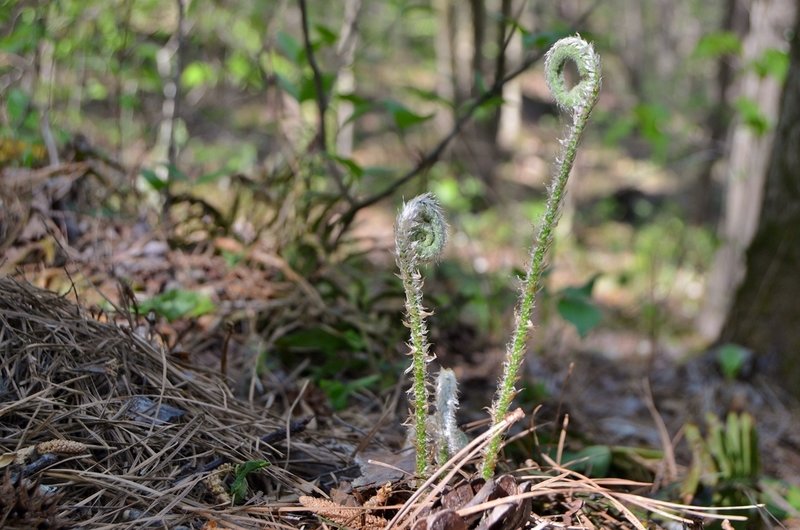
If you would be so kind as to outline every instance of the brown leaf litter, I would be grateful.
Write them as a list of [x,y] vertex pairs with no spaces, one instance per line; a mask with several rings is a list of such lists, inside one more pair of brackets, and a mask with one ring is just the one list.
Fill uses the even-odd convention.
[[[634,494],[646,485],[629,481],[590,479],[552,463],[551,471],[522,470],[487,481],[468,479],[472,468],[488,437],[522,418],[522,411],[515,412],[502,424],[480,435],[421,486],[400,481],[374,489],[353,490],[331,501],[320,497],[321,490],[296,474],[316,463],[317,468],[350,465],[352,453],[339,453],[319,443],[323,433],[312,444],[300,439],[307,422],[288,422],[233,397],[224,380],[212,372],[188,366],[128,328],[95,320],[68,299],[10,278],[0,278],[0,470],[0,527],[9,529],[74,527],[133,528],[315,528],[329,524],[360,530],[412,528],[416,530],[511,530],[517,528],[589,528],[604,527],[645,529],[626,505],[659,514],[709,514],[701,508],[677,507]],[[233,506],[230,482],[242,463],[265,459],[270,464],[247,476],[248,494],[243,505]],[[290,447],[279,444],[294,433]]]
[[[277,520],[271,512],[251,515],[231,506],[220,506],[202,482],[219,466],[263,459],[273,463],[247,479],[251,486],[269,499],[295,498],[298,492],[312,492],[314,486],[292,474],[292,461],[273,434],[286,431],[286,421],[234,398],[224,381],[211,372],[185,366],[131,330],[92,319],[68,299],[8,278],[0,278],[0,452],[15,456],[2,464],[4,494],[0,503],[0,528],[54,527],[79,523],[85,527],[123,528],[150,525],[178,528],[211,518],[226,526],[257,528]],[[305,466],[315,459],[328,465],[344,458],[294,439],[292,452],[303,455]]]

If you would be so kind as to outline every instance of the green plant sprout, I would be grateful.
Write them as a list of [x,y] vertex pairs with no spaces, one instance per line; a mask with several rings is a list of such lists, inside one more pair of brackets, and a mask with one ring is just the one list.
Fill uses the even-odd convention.
[[427,384],[427,364],[432,358],[429,354],[429,348],[425,318],[430,314],[423,308],[423,279],[418,266],[436,260],[443,251],[447,237],[447,227],[441,207],[435,197],[430,194],[423,194],[404,204],[397,218],[395,230],[396,256],[405,293],[406,323],[410,330],[410,341],[409,345],[412,362],[409,370],[412,374],[412,386],[409,393],[412,412],[411,429],[416,455],[416,472],[419,477],[426,477],[429,460],[429,444],[427,428],[429,395]]
[[[572,124],[562,144],[562,152],[557,160],[554,180],[550,188],[544,216],[541,223],[536,243],[532,248],[530,262],[521,289],[520,297],[515,315],[515,325],[511,340],[508,346],[503,371],[491,411],[493,426],[504,420],[516,392],[515,386],[519,376],[519,369],[524,358],[528,332],[532,325],[530,320],[536,293],[539,289],[547,252],[552,243],[569,175],[574,162],[579,141],[599,94],[601,74],[599,57],[590,44],[579,37],[569,37],[557,41],[545,56],[546,81],[559,106],[572,114]],[[481,472],[484,478],[493,477],[503,436],[499,433],[488,442],[484,455]],[[568,91],[564,77],[564,68],[569,60],[577,65],[581,80]]]
[[[418,265],[437,260],[446,242],[446,223],[439,203],[431,193],[425,193],[404,204],[396,221],[395,238],[398,267],[405,292],[406,324],[410,329],[410,344],[412,385],[409,391],[411,410],[411,435],[416,453],[416,476],[424,478],[434,456],[441,462],[464,445],[465,435],[456,426],[455,413],[458,405],[456,380],[452,370],[441,369],[437,383],[436,412],[429,418],[429,397],[427,377],[427,363],[431,361],[425,319],[429,314],[422,305],[423,280]],[[547,252],[552,243],[569,175],[575,158],[580,137],[598,97],[600,82],[600,59],[590,44],[578,37],[570,37],[557,41],[545,57],[546,79],[557,103],[571,113],[573,122],[562,144],[563,150],[557,161],[554,181],[550,189],[536,244],[532,247],[530,263],[521,290],[512,337],[507,349],[503,372],[492,408],[492,425],[496,426],[504,421],[516,392],[515,388],[524,354],[536,292],[539,290]],[[493,477],[502,440],[502,431],[491,438],[485,450],[481,473],[487,479]],[[581,79],[572,89],[566,89],[563,71],[568,60],[576,63]],[[430,442],[431,434],[435,438],[433,446]]]

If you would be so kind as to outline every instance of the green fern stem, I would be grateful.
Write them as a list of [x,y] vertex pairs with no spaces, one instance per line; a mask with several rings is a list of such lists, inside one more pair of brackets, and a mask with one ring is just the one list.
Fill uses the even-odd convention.
[[395,229],[395,237],[398,266],[405,293],[406,323],[410,330],[410,340],[409,347],[412,360],[409,370],[412,376],[412,384],[409,394],[412,409],[411,418],[411,427],[416,454],[416,472],[419,477],[427,477],[427,470],[431,457],[427,429],[428,407],[429,397],[427,375],[427,364],[430,360],[425,319],[430,314],[423,308],[423,279],[418,265],[437,259],[443,250],[446,242],[447,227],[438,201],[430,194],[423,194],[406,203],[398,216]]
[[[554,179],[549,191],[545,213],[540,226],[536,242],[532,248],[530,261],[521,289],[520,297],[515,315],[515,325],[511,340],[508,346],[503,371],[492,408],[492,422],[495,426],[504,419],[515,396],[520,367],[524,358],[529,329],[532,327],[531,318],[536,296],[546,264],[545,259],[552,242],[559,217],[567,183],[575,158],[579,141],[598,96],[600,85],[600,66],[599,57],[590,44],[578,37],[568,37],[555,43],[545,57],[545,72],[548,85],[558,104],[572,114],[573,122],[562,144],[562,152],[557,161]],[[484,478],[488,479],[494,475],[502,440],[502,434],[498,434],[491,439],[486,448],[481,471]],[[572,89],[567,90],[563,74],[564,68],[568,61],[576,62],[581,79]]]

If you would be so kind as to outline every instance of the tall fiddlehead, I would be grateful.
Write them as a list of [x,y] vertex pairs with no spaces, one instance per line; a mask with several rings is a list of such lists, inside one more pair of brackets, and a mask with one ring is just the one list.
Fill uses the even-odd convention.
[[443,251],[447,236],[447,227],[441,207],[435,197],[430,194],[423,194],[413,199],[404,205],[397,218],[395,232],[397,262],[405,293],[406,323],[410,330],[410,353],[412,360],[409,370],[412,374],[412,384],[409,394],[412,408],[411,417],[413,440],[416,452],[416,471],[418,476],[426,477],[428,464],[430,460],[428,435],[426,427],[428,412],[427,364],[431,359],[426,335],[427,330],[424,318],[430,314],[423,308],[423,279],[419,269],[420,265],[437,259]]
[[[507,347],[505,363],[491,412],[494,426],[502,421],[507,414],[516,392],[515,387],[524,355],[529,330],[532,326],[530,319],[545,266],[546,254],[553,241],[554,231],[557,224],[568,178],[574,162],[580,137],[598,97],[600,86],[600,59],[591,45],[579,37],[569,37],[557,41],[545,56],[545,72],[548,85],[559,106],[571,114],[572,122],[565,138],[561,140],[562,150],[557,160],[555,174],[549,192],[544,216],[541,222],[537,239],[531,251],[530,263],[520,290],[520,296],[515,315],[515,325],[511,340]],[[488,479],[494,474],[503,435],[498,434],[487,444],[482,465],[482,475]],[[572,89],[567,89],[563,71],[569,60],[577,64],[580,80]]]

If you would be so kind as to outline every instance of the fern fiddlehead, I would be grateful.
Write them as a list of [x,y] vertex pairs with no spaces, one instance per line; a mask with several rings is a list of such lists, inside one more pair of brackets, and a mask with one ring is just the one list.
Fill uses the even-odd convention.
[[444,215],[438,202],[434,196],[427,193],[414,198],[403,206],[396,221],[395,236],[397,261],[405,293],[406,323],[410,330],[410,353],[412,360],[409,370],[412,374],[412,385],[409,392],[412,409],[411,426],[416,454],[416,472],[419,477],[426,476],[430,456],[428,450],[430,446],[426,426],[428,415],[427,363],[431,360],[427,338],[425,319],[429,314],[423,307],[422,299],[423,279],[419,269],[420,265],[437,259],[443,251],[447,236],[447,228]]
[[[579,141],[598,96],[600,87],[600,59],[590,44],[579,37],[569,37],[557,41],[545,56],[545,72],[548,85],[559,106],[571,114],[572,122],[565,139],[561,141],[562,151],[557,161],[555,174],[550,188],[545,211],[536,242],[532,248],[530,260],[523,283],[515,315],[515,325],[511,340],[507,347],[505,364],[491,411],[493,425],[497,424],[505,418],[516,392],[515,387],[524,355],[529,330],[532,326],[530,319],[534,305],[536,293],[539,289],[547,252],[552,243],[569,175],[574,162]],[[493,477],[503,436],[499,434],[491,439],[485,450],[481,473],[485,478]],[[568,61],[576,63],[581,80],[571,89],[567,89],[564,77],[564,69]]]

